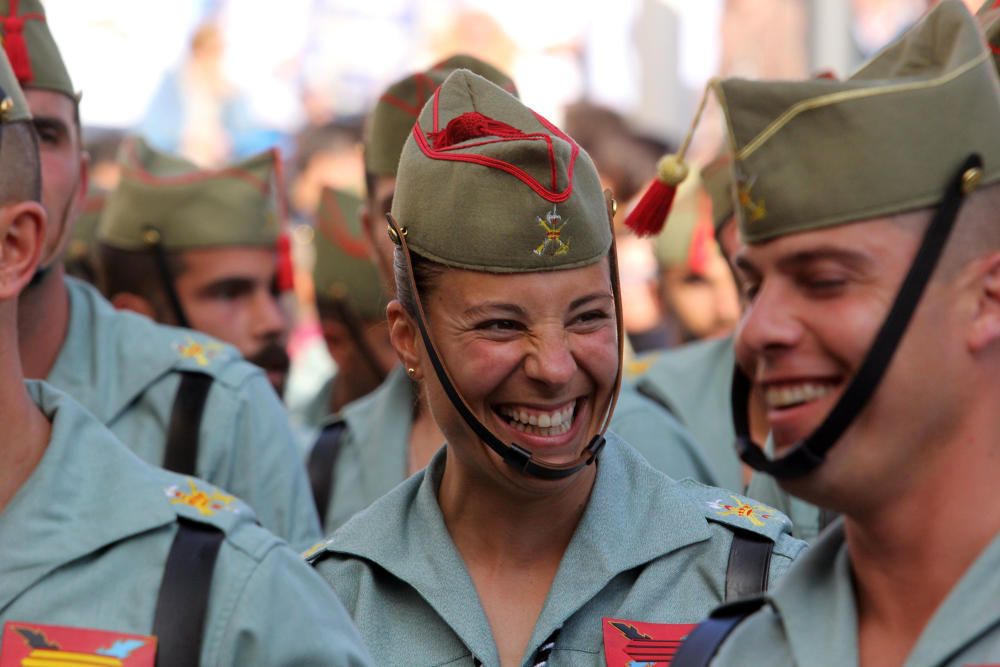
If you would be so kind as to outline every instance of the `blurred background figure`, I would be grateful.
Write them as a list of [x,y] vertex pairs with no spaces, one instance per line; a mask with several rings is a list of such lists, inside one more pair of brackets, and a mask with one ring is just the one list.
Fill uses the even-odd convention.
[[714,237],[711,202],[699,179],[692,175],[680,188],[664,230],[654,241],[655,255],[658,268],[657,296],[674,344],[728,336],[738,323],[740,312],[738,292],[731,270]]
[[198,27],[192,36],[188,55],[175,71],[168,74],[161,82],[140,125],[140,130],[153,144],[161,149],[181,155],[201,166],[216,166],[224,162],[234,154],[234,146],[249,123],[245,115],[246,102],[225,75],[222,64],[225,45],[223,36],[217,24],[210,22]]

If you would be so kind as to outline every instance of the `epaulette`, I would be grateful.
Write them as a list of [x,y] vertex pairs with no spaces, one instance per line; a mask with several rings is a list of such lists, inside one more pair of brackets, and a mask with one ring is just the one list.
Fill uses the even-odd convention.
[[238,358],[238,354],[235,349],[214,339],[194,332],[178,330],[170,344],[176,359],[174,365],[175,370],[190,371],[198,371],[211,374],[234,359]]
[[308,565],[315,566],[326,557],[331,554],[328,548],[330,544],[330,539],[324,539],[311,547],[302,553],[301,557]]
[[782,533],[790,534],[792,527],[790,519],[780,511],[750,498],[734,493],[726,489],[707,486],[690,479],[686,479],[679,482],[693,501],[701,507],[706,518],[710,521],[734,528],[757,533],[777,542]]
[[626,380],[634,380],[646,374],[660,356],[660,352],[651,352],[627,362],[624,368],[624,376]]
[[225,493],[204,481],[191,477],[172,475],[176,480],[164,486],[164,493],[169,504],[179,517],[214,526],[227,533],[238,523],[245,520],[255,521],[253,510],[236,497]]

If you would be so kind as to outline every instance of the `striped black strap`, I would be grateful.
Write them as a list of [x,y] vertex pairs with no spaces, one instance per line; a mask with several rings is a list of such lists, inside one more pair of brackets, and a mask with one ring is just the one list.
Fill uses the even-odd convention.
[[323,428],[310,453],[307,467],[310,484],[321,525],[325,525],[326,516],[333,493],[336,463],[341,446],[342,436],[346,428],[346,423],[342,421],[337,421]]

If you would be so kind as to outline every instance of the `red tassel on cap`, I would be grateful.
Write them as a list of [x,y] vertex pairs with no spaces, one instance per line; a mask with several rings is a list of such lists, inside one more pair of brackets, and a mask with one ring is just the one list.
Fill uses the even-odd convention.
[[670,154],[662,158],[658,164],[658,175],[626,218],[625,225],[639,236],[652,236],[661,232],[671,209],[679,185],[687,175],[688,169],[679,156]]
[[278,290],[283,293],[294,289],[294,268],[291,253],[291,241],[288,233],[282,233],[277,240],[278,261],[276,279]]
[[524,132],[503,122],[488,117],[478,112],[466,112],[452,119],[442,131],[428,133],[434,149],[442,149],[472,139],[493,136],[503,138],[523,138],[527,136]]
[[[23,84],[32,82],[33,74],[28,48],[23,34],[24,18],[16,16],[8,16],[3,18],[3,45],[8,59],[19,82]],[[15,14],[17,2],[11,2],[11,12]]]
[[652,236],[660,233],[665,225],[680,183],[687,177],[689,169],[683,160],[706,106],[709,92],[714,84],[714,80],[710,80],[705,89],[689,130],[677,153],[664,156],[657,165],[658,175],[628,216],[624,224],[639,236]]

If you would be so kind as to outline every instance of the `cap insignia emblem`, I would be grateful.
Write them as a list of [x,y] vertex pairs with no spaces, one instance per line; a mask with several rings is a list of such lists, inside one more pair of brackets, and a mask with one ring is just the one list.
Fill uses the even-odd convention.
[[544,219],[539,216],[535,219],[545,232],[545,238],[532,252],[538,256],[558,256],[566,254],[570,248],[569,242],[562,239],[561,235],[563,229],[569,221],[562,219],[553,205],[552,210],[546,213]]
[[737,197],[739,203],[742,207],[748,223],[754,223],[766,217],[767,213],[764,200],[760,199],[755,201],[752,194],[752,188],[757,178],[747,180],[742,178],[737,187]]

